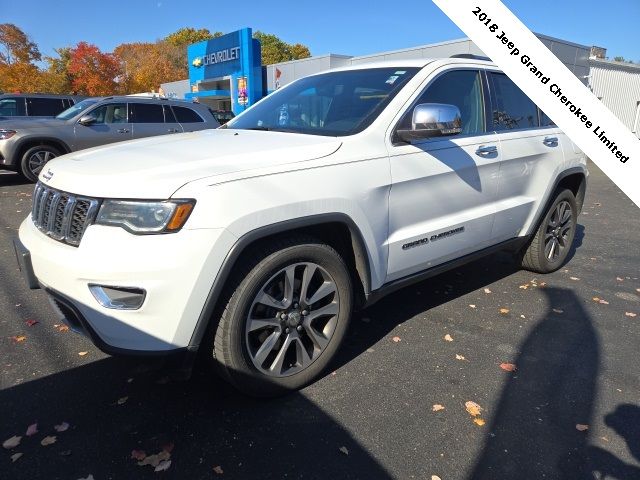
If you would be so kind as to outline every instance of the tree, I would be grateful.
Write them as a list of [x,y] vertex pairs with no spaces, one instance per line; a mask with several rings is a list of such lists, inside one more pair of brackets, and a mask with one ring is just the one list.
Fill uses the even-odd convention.
[[43,86],[43,91],[50,93],[63,94],[69,94],[73,92],[73,78],[69,71],[69,66],[71,59],[71,47],[62,47],[55,50],[59,57],[52,57],[46,56],[44,59],[48,65],[47,69],[41,72],[41,82]]
[[[114,49],[114,54],[119,62],[121,74],[118,79],[120,93],[139,93],[158,89],[161,83],[184,79],[188,74],[186,64],[186,52],[181,49],[162,40],[155,43],[144,43],[122,44]],[[183,54],[177,53],[178,48]]]
[[634,62],[631,60],[626,60],[624,57],[620,56],[615,56],[613,60],[617,62],[629,63],[633,64]]
[[262,64],[266,65],[303,58],[308,58],[310,55],[309,47],[299,44],[292,45],[285,42],[275,35],[257,31],[252,36],[261,42]]
[[70,49],[70,59],[68,65],[68,71],[72,78],[72,84],[74,91],[80,94],[84,94],[93,96],[108,95],[114,94],[117,88],[116,79],[120,72],[120,64],[114,55],[109,53],[103,53],[94,45],[83,42],[79,42],[76,47]]
[[41,60],[41,55],[36,44],[30,40],[23,31],[13,24],[0,24],[0,46],[3,51],[0,51],[0,62],[9,65],[20,62],[27,63]]
[[212,34],[208,29],[196,29],[189,27],[184,27],[171,34],[164,38],[164,39],[168,44],[179,47],[185,47],[191,44],[210,39],[219,37],[223,35],[223,33],[218,31]]

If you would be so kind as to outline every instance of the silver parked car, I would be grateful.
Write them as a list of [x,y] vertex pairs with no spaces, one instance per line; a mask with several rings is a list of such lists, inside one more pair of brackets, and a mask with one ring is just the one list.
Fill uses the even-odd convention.
[[52,119],[28,120],[8,120],[0,121],[0,169],[15,170],[34,183],[44,165],[51,159],[63,154],[105,144],[152,136],[216,128],[220,125],[206,106],[195,103],[154,98],[123,96],[115,97],[89,98],[74,105]]

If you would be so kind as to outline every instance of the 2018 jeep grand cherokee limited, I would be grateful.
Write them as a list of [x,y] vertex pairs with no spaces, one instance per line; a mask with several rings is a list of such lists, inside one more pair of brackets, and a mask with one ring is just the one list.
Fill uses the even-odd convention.
[[546,273],[561,267],[571,247],[587,180],[585,157],[557,127],[545,124],[544,114],[492,63],[469,59],[447,59],[352,67],[303,78],[276,91],[220,129],[129,142],[72,154],[53,160],[42,173],[34,194],[32,215],[21,224],[16,250],[31,287],[43,287],[71,325],[86,332],[101,349],[114,353],[186,353],[205,349],[225,378],[247,393],[266,395],[300,387],[315,379],[328,364],[343,340],[353,309],[369,305],[386,293],[499,248],[519,252],[523,267]]

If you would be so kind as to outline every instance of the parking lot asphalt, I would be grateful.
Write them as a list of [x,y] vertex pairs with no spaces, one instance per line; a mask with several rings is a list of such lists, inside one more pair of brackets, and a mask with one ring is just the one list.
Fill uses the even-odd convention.
[[[396,293],[355,316],[338,359],[324,377],[300,392],[272,400],[248,399],[201,367],[189,381],[172,381],[160,367],[139,360],[107,357],[83,337],[61,328],[42,291],[29,291],[18,271],[11,242],[22,219],[29,214],[32,187],[13,174],[0,174],[0,442],[21,435],[19,446],[0,449],[0,479],[81,479],[92,475],[95,480],[153,478],[200,479],[302,478],[307,479],[541,479],[640,478],[640,242],[640,210],[591,163],[590,182],[571,260],[562,270],[546,276],[518,270],[510,257],[499,253]],[[146,462],[165,460],[160,473],[130,457],[157,454]]]

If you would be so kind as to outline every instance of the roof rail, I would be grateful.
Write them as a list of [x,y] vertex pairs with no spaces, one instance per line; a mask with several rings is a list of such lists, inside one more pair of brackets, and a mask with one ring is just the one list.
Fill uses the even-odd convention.
[[471,54],[466,54],[462,53],[464,54],[459,54],[451,55],[450,58],[472,59],[479,60],[487,61],[491,61],[492,60],[488,57],[479,55]]

